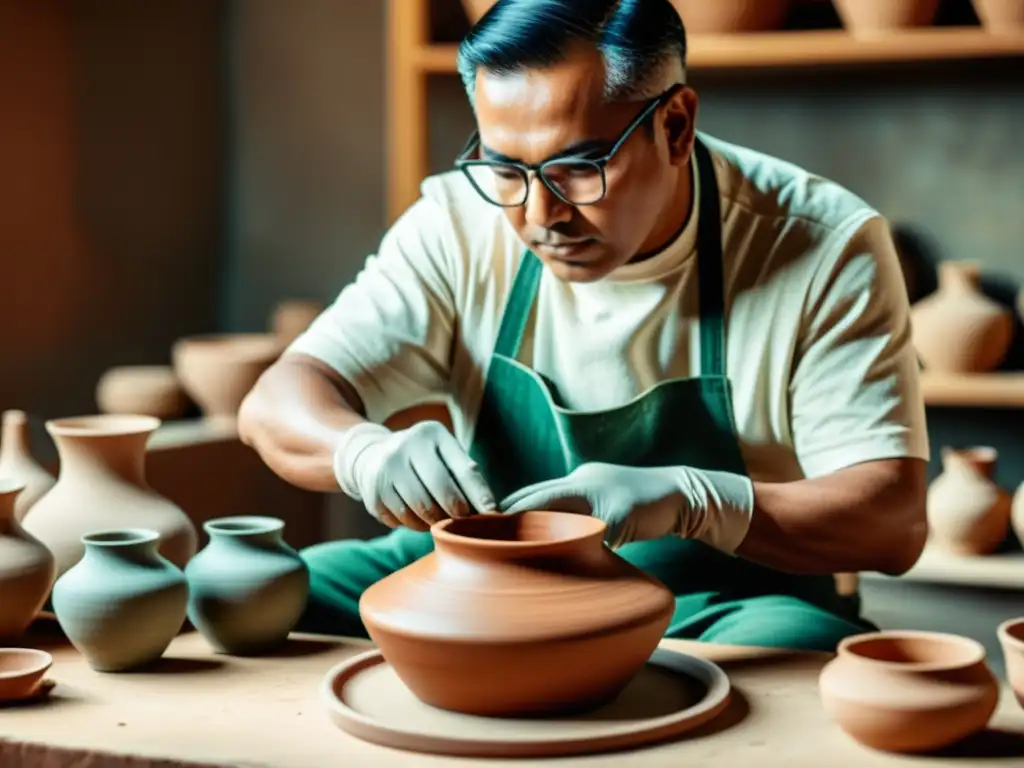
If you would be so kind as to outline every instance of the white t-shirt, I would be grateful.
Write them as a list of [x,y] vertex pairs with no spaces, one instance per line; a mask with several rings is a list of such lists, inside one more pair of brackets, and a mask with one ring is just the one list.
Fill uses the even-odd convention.
[[[726,316],[726,357],[741,448],[752,479],[778,482],[823,475],[863,461],[897,457],[930,457],[916,358],[910,339],[909,304],[892,238],[885,220],[862,200],[835,184],[778,159],[703,135],[713,157],[721,200]],[[289,349],[316,357],[338,371],[360,393],[369,419],[378,422],[413,404],[445,398],[450,405],[457,437],[468,449],[503,309],[525,248],[499,208],[484,201],[459,171],[425,179],[421,197],[390,229],[359,275]],[[601,281],[583,284],[561,282],[545,269],[518,360],[552,380],[566,406],[582,412],[612,408],[638,397],[662,380],[699,374],[699,337],[696,258],[697,204],[683,232],[659,255],[619,268]]]

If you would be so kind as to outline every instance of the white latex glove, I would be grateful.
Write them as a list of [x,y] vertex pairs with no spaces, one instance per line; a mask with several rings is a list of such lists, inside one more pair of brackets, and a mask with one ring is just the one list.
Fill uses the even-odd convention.
[[342,490],[355,500],[361,500],[376,519],[392,528],[402,525],[418,530],[428,530],[432,523],[451,517],[463,517],[479,512],[497,512],[493,494],[476,465],[451,433],[440,422],[427,421],[396,433],[379,424],[365,422],[347,430],[334,455],[334,473]]
[[590,462],[581,466],[565,477],[528,486],[504,499],[498,507],[506,513],[539,510],[565,511],[591,515],[603,520],[608,527],[605,540],[613,548],[634,541],[653,539],[669,535],[702,541],[728,554],[734,554],[747,534],[754,505],[752,482],[744,476],[723,472],[706,471],[685,467],[638,468]]

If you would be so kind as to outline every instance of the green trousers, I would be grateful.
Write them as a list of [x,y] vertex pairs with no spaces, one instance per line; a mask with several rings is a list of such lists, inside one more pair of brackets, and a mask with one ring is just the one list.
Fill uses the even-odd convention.
[[[664,582],[677,595],[675,612],[665,636],[726,644],[810,650],[833,651],[840,640],[850,635],[876,629],[858,617],[859,606],[834,594],[821,596],[821,580],[815,581],[815,590],[791,589],[788,582],[771,583],[756,566],[751,566],[753,583],[742,589],[716,587],[710,568],[699,569],[702,579],[682,576],[671,546],[658,546],[661,542],[644,542],[625,546],[616,551],[626,559]],[[345,540],[316,545],[300,552],[310,571],[311,586],[308,607],[297,629],[307,633],[368,637],[357,610],[360,595],[370,585],[432,551],[433,543],[429,534],[401,528],[373,540]],[[735,576],[737,566],[736,559],[729,558],[730,580]],[[780,580],[793,579],[780,574]]]

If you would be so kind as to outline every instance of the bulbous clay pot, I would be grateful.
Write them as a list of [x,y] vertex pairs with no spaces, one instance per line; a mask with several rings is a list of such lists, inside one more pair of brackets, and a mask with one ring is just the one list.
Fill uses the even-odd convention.
[[984,647],[970,639],[947,634],[909,631],[873,632],[846,638],[839,644],[836,657],[823,668],[819,680],[820,695],[825,711],[849,736],[867,746],[884,751],[910,753],[929,752],[955,743],[985,727],[995,710],[999,699],[998,682],[987,665]]
[[23,484],[24,488],[15,501],[14,515],[17,520],[23,520],[29,509],[56,484],[56,478],[35,460],[31,452],[29,441],[28,420],[25,412],[18,410],[8,410],[3,413],[0,437],[0,476],[14,479]]
[[96,398],[99,409],[104,413],[148,415],[164,420],[181,418],[188,410],[190,402],[171,366],[124,366],[109,369],[100,379],[97,385]]
[[833,0],[837,12],[845,28],[852,34],[858,36],[868,36],[913,27],[929,26],[934,20],[940,5],[940,0]]
[[237,655],[251,655],[271,650],[284,642],[304,611],[309,593],[308,569],[296,551],[282,540],[284,522],[276,518],[239,516],[208,521],[204,526],[211,542],[191,560],[185,570],[189,585],[188,617],[190,621],[217,651]]
[[748,32],[774,30],[782,25],[790,6],[789,0],[716,0],[712,3],[705,0],[671,0],[682,20],[688,34],[730,34]]
[[324,310],[324,305],[320,302],[309,300],[291,300],[280,303],[275,309],[271,321],[272,332],[286,345],[301,335]]
[[405,685],[423,702],[442,709],[485,716],[520,716],[589,709],[613,699],[644,665],[667,629],[674,607],[674,597],[666,587],[621,558],[603,544],[604,523],[594,517],[537,510],[514,515],[488,514],[440,522],[431,527],[435,551],[367,588],[360,599],[360,613],[370,636]]
[[1024,708],[1024,617],[1004,621],[997,629],[997,636],[1003,653],[1007,679],[1019,705]]
[[929,485],[927,497],[927,511],[931,540],[935,546],[952,553],[962,555],[982,555],[991,553],[1000,546],[1006,537],[1009,529],[1012,499],[1010,494],[996,484],[993,478],[997,456],[996,449],[989,447],[977,447],[959,450],[944,447],[942,451],[943,473]]
[[1001,33],[1010,34],[1017,33],[1024,29],[1024,0],[973,0],[973,4],[977,14],[983,26],[989,31],[997,34]]
[[95,532],[82,538],[86,554],[78,563],[58,579],[53,589],[53,608],[61,628],[72,644],[83,654],[90,666],[99,671],[111,672],[131,670],[159,659],[182,627],[186,616],[187,584],[183,573],[158,553],[159,533],[144,528]]
[[197,403],[206,417],[235,417],[242,401],[262,374],[280,355],[286,345],[274,333],[261,334],[230,334],[190,337],[177,340],[172,351],[174,369],[187,394]]
[[46,423],[47,430],[54,437],[61,460],[61,471],[56,486],[29,512],[24,521],[25,529],[45,544],[56,556],[58,578],[75,564],[83,555],[82,537],[96,531],[140,526],[159,532],[161,553],[180,568],[195,554],[198,538],[194,525],[180,508],[154,491],[145,480],[145,447],[150,435],[160,424],[154,417],[127,415],[98,415],[51,420]]
[[24,530],[14,515],[16,500],[23,487],[22,482],[0,476],[0,641],[17,638],[25,631],[36,617],[48,596],[55,577],[55,561],[51,552],[39,541]]
[[915,349],[927,370],[952,373],[982,373],[996,368],[1005,358],[1013,338],[1014,326],[1013,311],[988,298],[979,287],[980,273],[976,264],[965,262],[942,262],[938,269],[939,286],[937,291],[912,306],[912,338]]

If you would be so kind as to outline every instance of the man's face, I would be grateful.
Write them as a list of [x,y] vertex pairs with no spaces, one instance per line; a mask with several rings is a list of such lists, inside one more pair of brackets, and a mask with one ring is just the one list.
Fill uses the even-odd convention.
[[[597,280],[646,251],[665,245],[677,229],[688,209],[689,177],[685,170],[693,140],[692,120],[697,98],[691,89],[682,89],[653,115],[654,136],[645,124],[635,130],[606,167],[606,196],[597,204],[573,206],[559,199],[536,175],[531,173],[528,198],[524,206],[503,209],[524,243],[562,280],[581,282]],[[537,164],[568,151],[570,156],[594,159],[605,156],[648,101],[610,103],[604,99],[605,67],[598,50],[589,47],[577,51],[565,61],[550,67],[511,74],[478,73],[476,89],[476,112],[483,159],[501,159]]]

